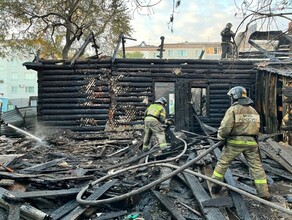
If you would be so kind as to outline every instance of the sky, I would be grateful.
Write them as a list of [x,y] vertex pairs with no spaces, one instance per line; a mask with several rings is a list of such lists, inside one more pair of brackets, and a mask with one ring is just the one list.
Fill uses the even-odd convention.
[[[126,40],[126,46],[131,46],[138,45],[143,41],[149,45],[159,45],[161,36],[165,37],[164,43],[198,42],[220,42],[221,40],[220,32],[225,26],[230,21],[233,25],[232,29],[234,32],[241,21],[241,17],[235,17],[236,12],[238,16],[238,10],[235,5],[235,2],[240,2],[240,0],[181,0],[181,5],[175,9],[173,28],[173,32],[171,32],[171,26],[168,24],[170,16],[172,12],[172,4],[173,0],[162,0],[160,3],[153,7],[148,13],[150,15],[143,15],[136,13],[130,13],[133,17],[131,24],[134,30],[130,37],[136,39],[136,41]],[[154,2],[160,0],[151,0]],[[143,14],[147,14],[146,10]],[[130,4],[129,7],[133,7]]]

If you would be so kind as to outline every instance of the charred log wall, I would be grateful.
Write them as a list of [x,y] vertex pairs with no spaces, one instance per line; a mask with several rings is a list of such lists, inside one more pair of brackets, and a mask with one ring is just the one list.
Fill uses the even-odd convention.
[[[196,126],[192,116],[192,110],[187,102],[190,96],[188,92],[193,84],[198,85],[205,85],[208,89],[208,114],[200,119],[210,126],[217,127],[230,103],[226,94],[231,87],[241,85],[248,88],[251,98],[254,100],[256,72],[253,68],[253,62],[246,61],[191,60],[127,59],[116,59],[113,64],[109,60],[101,61],[97,60],[77,61],[73,67],[68,63],[59,63],[52,61],[40,61],[40,63],[27,63],[23,64],[29,69],[35,69],[38,73],[38,121],[47,126],[83,132],[103,130],[107,128],[115,128],[119,127],[130,128],[134,125],[142,125],[144,112],[147,106],[142,100],[148,99],[151,103],[155,97],[155,82],[173,82],[177,91],[184,93],[176,92],[175,103],[175,117],[178,127],[182,129],[190,129],[190,126]],[[179,87],[185,87],[182,91]]]

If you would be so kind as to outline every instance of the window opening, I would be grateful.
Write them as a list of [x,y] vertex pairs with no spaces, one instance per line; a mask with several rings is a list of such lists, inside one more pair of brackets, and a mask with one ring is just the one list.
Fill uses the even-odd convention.
[[155,82],[155,100],[159,99],[161,97],[165,97],[167,100],[167,104],[166,109],[165,107],[167,113],[167,117],[174,117],[175,113],[175,83],[171,82]]
[[191,90],[192,100],[192,104],[194,108],[195,112],[198,116],[207,116],[207,88],[205,88],[199,87],[201,88],[196,87],[192,87]]

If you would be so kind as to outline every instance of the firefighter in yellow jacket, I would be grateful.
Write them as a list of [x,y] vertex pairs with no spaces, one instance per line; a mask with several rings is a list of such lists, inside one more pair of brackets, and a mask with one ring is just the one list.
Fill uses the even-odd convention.
[[[240,86],[235,86],[227,94],[232,97],[233,102],[232,106],[227,110],[218,130],[217,138],[220,140],[225,140],[226,144],[222,151],[222,155],[215,168],[212,177],[223,182],[225,172],[233,160],[242,153],[245,157],[248,163],[257,191],[257,195],[262,198],[270,200],[270,196],[265,172],[262,166],[257,139],[259,133],[260,123],[260,118],[258,112],[250,105],[254,102],[247,96],[247,92],[245,88]],[[222,187],[216,184],[211,187],[212,193],[218,194]]]
[[166,142],[165,134],[165,130],[163,126],[166,120],[166,112],[165,107],[167,104],[167,100],[163,97],[161,97],[148,107],[145,112],[145,116],[144,123],[145,123],[144,134],[143,147],[143,151],[147,151],[149,149],[150,141],[152,135],[155,135],[158,141],[160,149],[163,150],[167,148],[168,146]]

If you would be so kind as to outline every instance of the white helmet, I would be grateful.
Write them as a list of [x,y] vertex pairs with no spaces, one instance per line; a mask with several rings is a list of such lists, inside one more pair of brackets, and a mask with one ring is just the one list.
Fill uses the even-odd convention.
[[167,101],[165,97],[162,97],[160,98],[154,102],[157,103],[161,103],[162,105],[166,105],[167,103]]
[[234,100],[238,100],[240,98],[247,97],[247,91],[244,87],[240,86],[236,86],[236,87],[231,88],[227,94],[227,95],[231,96]]

